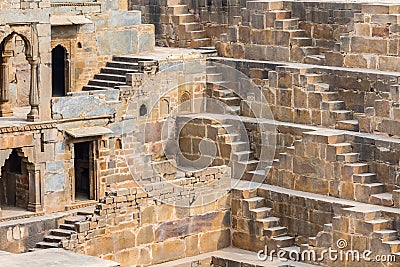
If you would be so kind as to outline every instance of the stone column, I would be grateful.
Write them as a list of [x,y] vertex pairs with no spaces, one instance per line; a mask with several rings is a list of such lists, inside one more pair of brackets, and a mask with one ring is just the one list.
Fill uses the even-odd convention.
[[35,122],[39,120],[39,97],[38,82],[37,77],[38,73],[37,70],[38,66],[38,62],[39,62],[37,58],[28,58],[28,61],[31,66],[31,73],[30,86],[29,103],[31,107],[30,113],[27,116],[27,120],[31,122]]
[[38,212],[42,211],[41,199],[40,178],[40,172],[38,168],[32,164],[28,164],[27,170],[28,168],[29,182],[29,201],[27,209],[30,211],[34,212]]
[[9,94],[10,96],[9,87],[9,67],[8,65],[9,57],[3,55],[2,60],[1,58],[0,73],[1,84],[0,103],[0,117],[8,117],[13,115],[9,101]]

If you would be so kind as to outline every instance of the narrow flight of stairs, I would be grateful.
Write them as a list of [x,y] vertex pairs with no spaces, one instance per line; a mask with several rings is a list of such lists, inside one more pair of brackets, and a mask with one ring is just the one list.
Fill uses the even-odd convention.
[[330,85],[323,82],[323,78],[321,74],[304,74],[301,78],[307,87],[307,91],[312,96],[310,97],[319,101],[314,101],[315,106],[312,108],[318,108],[323,111],[328,111],[328,113],[323,113],[323,117],[321,119],[321,125],[326,126],[334,125],[336,129],[352,131],[359,131],[359,125],[358,121],[354,119],[354,115],[353,111],[347,110],[346,107],[345,102],[339,99],[339,95],[338,92],[329,91]]
[[99,74],[95,74],[94,79],[90,80],[87,86],[83,86],[83,91],[104,90],[114,89],[118,89],[122,87],[127,86],[126,79],[126,74],[133,73],[139,73],[143,71],[140,68],[141,63],[146,62],[150,63],[155,62],[151,59],[145,59],[127,56],[114,56],[112,61],[106,63],[106,66],[101,69]]
[[226,106],[229,113],[234,114],[240,115],[240,106],[242,99],[234,92],[239,90],[238,86],[240,86],[238,82],[224,81],[223,74],[218,72],[216,66],[207,66],[207,76],[206,74],[207,80],[207,90],[208,96],[213,98],[223,103],[222,105]]
[[254,227],[255,235],[262,236],[266,237],[265,241],[267,246],[269,250],[281,250],[290,253],[290,251],[300,251],[300,247],[295,245],[295,237],[288,235],[288,229],[280,224],[280,219],[276,217],[271,216],[272,208],[267,207],[266,204],[265,199],[257,196],[253,194],[248,196],[250,197],[243,199],[243,218],[251,220],[254,222]]
[[[305,35],[307,35],[305,30],[299,28],[299,18],[292,17],[292,11],[284,9],[283,4],[277,3],[270,3],[268,9],[266,12],[266,27],[274,30],[274,45],[281,46],[291,46],[291,53],[290,57],[291,61],[312,64],[324,65],[325,60],[324,55],[322,55],[319,47],[315,46],[313,39]],[[248,4],[248,8],[252,9],[265,10],[265,4],[261,0],[260,3],[253,1]]]
[[197,19],[195,14],[189,13],[189,9],[187,5],[177,4],[174,0],[168,4],[168,13],[169,21],[177,28],[175,28],[177,40],[172,40],[175,42],[170,42],[170,45],[174,47],[189,47],[191,48],[208,47],[211,45],[211,39],[207,38],[207,34],[201,22],[199,16]]
[[50,230],[49,234],[44,237],[43,241],[37,243],[35,248],[29,250],[30,252],[39,250],[43,249],[54,248],[63,248],[63,241],[70,239],[73,234],[78,234],[76,233],[81,232],[85,229],[81,229],[81,224],[87,220],[87,216],[93,215],[93,212],[87,212],[79,211],[76,215],[65,218],[63,223],[59,225],[59,228]]

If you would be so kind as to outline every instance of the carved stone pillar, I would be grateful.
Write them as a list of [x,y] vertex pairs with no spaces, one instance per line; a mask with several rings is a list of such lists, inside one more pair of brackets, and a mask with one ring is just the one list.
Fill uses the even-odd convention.
[[42,211],[41,198],[40,172],[35,165],[30,164],[27,166],[29,177],[29,200],[27,209],[30,211],[34,212],[38,212]]
[[9,87],[9,67],[8,65],[9,57],[3,55],[2,60],[1,58],[0,73],[1,85],[0,98],[0,117],[8,117],[13,115],[9,101],[9,94],[10,96]]
[[30,86],[29,103],[31,107],[30,113],[27,116],[28,121],[33,122],[35,122],[39,120],[39,98],[38,81],[37,77],[38,73],[37,69],[38,67],[38,62],[39,62],[37,58],[28,58],[28,61],[31,66],[31,73]]

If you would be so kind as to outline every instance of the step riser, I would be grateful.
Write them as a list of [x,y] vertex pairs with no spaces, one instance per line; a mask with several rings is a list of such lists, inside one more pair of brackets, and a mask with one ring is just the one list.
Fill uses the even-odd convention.
[[107,62],[106,67],[115,68],[125,69],[130,70],[138,70],[138,66],[131,65],[129,64],[125,64],[121,62]]
[[97,73],[94,77],[95,79],[102,80],[107,80],[111,81],[124,82],[125,84],[126,80],[125,75],[124,77],[114,76],[98,74]]

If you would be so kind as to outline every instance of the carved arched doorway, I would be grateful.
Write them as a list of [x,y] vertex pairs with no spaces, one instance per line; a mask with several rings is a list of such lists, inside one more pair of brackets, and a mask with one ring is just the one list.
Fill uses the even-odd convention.
[[52,49],[52,97],[60,97],[65,96],[68,90],[69,84],[69,73],[68,54],[66,49],[62,45],[58,45]]

